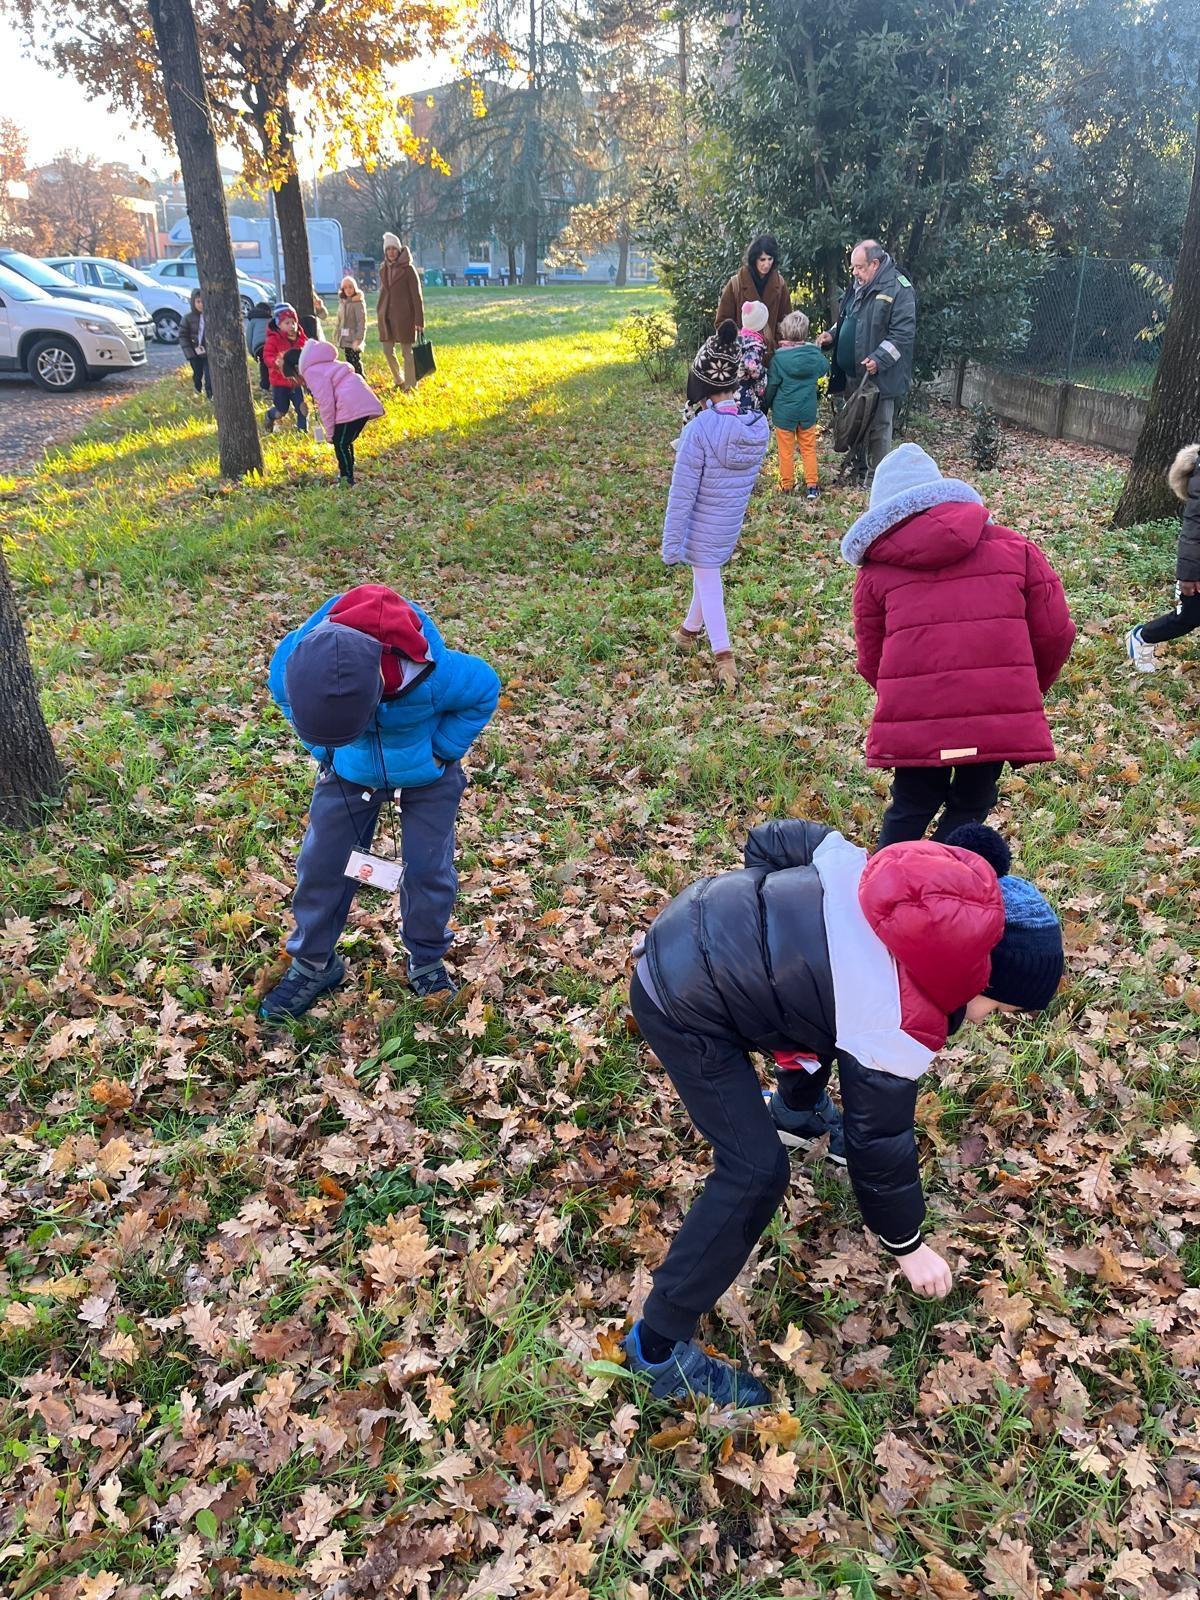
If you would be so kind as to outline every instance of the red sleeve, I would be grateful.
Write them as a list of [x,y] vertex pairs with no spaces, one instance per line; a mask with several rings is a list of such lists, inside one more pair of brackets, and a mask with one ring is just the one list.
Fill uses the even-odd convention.
[[857,654],[857,671],[872,687],[876,687],[885,633],[885,622],[883,608],[870,582],[866,569],[860,569],[856,578],[853,599],[853,615]]
[[1031,542],[1027,542],[1026,571],[1026,618],[1040,689],[1044,695],[1057,679],[1071,651],[1076,631],[1069,612],[1061,580],[1042,552]]

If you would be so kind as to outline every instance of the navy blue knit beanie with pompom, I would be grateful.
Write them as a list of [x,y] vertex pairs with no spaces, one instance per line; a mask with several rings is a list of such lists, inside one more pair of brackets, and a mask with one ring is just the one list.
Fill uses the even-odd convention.
[[1065,970],[1061,926],[1050,904],[1032,882],[1010,874],[1011,852],[999,832],[983,824],[970,823],[957,828],[944,842],[972,852],[986,860],[996,872],[1005,908],[1005,932],[991,954],[991,973],[984,995],[1026,1011],[1039,1011],[1050,1005]]

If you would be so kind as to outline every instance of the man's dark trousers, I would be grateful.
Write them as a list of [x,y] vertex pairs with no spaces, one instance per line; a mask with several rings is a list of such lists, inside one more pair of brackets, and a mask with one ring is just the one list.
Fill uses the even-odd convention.
[[[791,1165],[763,1098],[759,1080],[744,1043],[734,1035],[709,1035],[680,1030],[658,1008],[635,973],[631,987],[631,1008],[644,1039],[664,1067],[698,1131],[713,1147],[713,1169],[658,1269],[642,1315],[654,1332],[678,1340],[690,1340],[701,1317],[710,1311],[740,1273],[787,1190]],[[794,1110],[813,1105],[825,1089],[830,1073],[826,1068],[813,1075],[791,1072],[780,1074],[781,1090]]]
[[942,843],[959,826],[969,822],[983,822],[996,802],[1003,761],[954,766],[895,768],[892,789],[892,799],[883,820],[877,848],[898,842],[923,838],[933,818],[940,810],[942,815],[933,837]]
[[[332,959],[358,885],[343,874],[352,850],[369,851],[383,803],[393,791],[350,785],[332,772],[318,776],[310,806],[309,823],[297,863],[297,882],[292,907],[295,929],[285,945],[290,955],[315,972],[325,969]],[[459,761],[448,764],[442,776],[429,785],[395,790],[401,825],[401,855],[405,869],[400,891],[402,934],[414,970],[437,964],[453,941],[448,925],[456,899],[457,875],[454,863],[455,821],[467,781]]]

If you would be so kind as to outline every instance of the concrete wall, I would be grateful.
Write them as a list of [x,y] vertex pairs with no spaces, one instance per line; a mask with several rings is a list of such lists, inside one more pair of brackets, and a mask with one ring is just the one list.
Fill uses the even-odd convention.
[[1042,380],[969,362],[965,370],[960,393],[955,397],[962,406],[981,402],[1003,418],[1042,433],[1132,454],[1145,417],[1148,402],[1140,398],[1059,382]]

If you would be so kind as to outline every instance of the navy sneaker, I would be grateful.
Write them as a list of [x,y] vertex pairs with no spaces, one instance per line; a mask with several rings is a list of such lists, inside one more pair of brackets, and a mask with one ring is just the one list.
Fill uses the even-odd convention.
[[266,1020],[281,1020],[287,1018],[297,1018],[306,1013],[322,994],[338,987],[344,981],[345,969],[341,958],[336,955],[326,968],[316,970],[295,959],[281,981],[263,997],[258,1014]]
[[639,1321],[622,1342],[631,1373],[649,1381],[649,1392],[655,1399],[684,1400],[698,1396],[707,1396],[718,1407],[746,1408],[772,1404],[772,1395],[768,1388],[745,1369],[708,1355],[694,1342],[677,1341],[667,1359],[659,1363],[647,1362],[641,1351]]
[[820,500],[821,496],[821,491],[819,486],[814,485],[807,488],[805,497],[807,502],[815,502]]
[[420,968],[414,968],[410,960],[408,967],[408,975],[409,985],[414,994],[423,999],[443,999],[448,1002],[458,993],[458,986],[450,975],[442,961]]
[[810,1110],[794,1111],[787,1107],[778,1091],[763,1090],[763,1096],[782,1143],[789,1149],[804,1147],[821,1138],[828,1136],[827,1159],[842,1166],[846,1165],[844,1132],[842,1115],[826,1091]]

